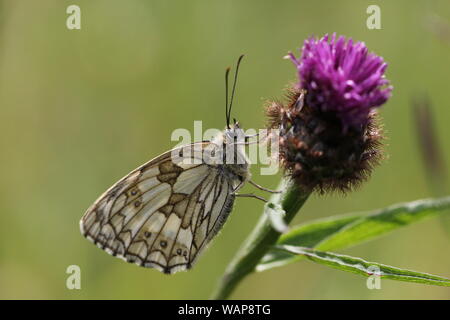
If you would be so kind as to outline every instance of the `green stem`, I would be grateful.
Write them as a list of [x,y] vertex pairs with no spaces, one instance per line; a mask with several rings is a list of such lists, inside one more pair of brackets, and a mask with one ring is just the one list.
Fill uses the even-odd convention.
[[[272,227],[268,215],[264,212],[253,231],[243,244],[227,268],[218,286],[212,296],[212,299],[227,299],[243,278],[254,271],[261,259],[276,242],[281,234]],[[311,193],[302,191],[293,183],[282,181],[281,186],[282,194],[277,194],[272,197],[271,202],[279,204],[286,213],[284,219],[288,225],[306,201]]]

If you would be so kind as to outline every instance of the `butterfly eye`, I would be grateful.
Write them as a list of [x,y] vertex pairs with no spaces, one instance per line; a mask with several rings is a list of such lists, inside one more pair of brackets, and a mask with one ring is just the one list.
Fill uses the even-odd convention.
[[147,239],[148,238],[151,236],[151,232],[146,231],[145,233],[144,231],[144,235]]
[[177,249],[176,253],[178,254],[176,255],[181,255],[182,254],[182,250],[181,249]]
[[142,203],[138,200],[134,202],[134,206],[137,207],[139,207],[141,204]]
[[160,246],[163,248],[167,247],[167,242],[165,241],[160,241]]

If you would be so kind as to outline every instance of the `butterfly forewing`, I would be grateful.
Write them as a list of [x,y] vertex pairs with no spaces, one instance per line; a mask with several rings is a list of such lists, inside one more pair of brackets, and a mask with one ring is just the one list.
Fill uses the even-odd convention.
[[128,174],[109,189],[89,208],[80,221],[80,227],[83,235],[110,254],[145,267],[155,268],[166,273],[172,273],[190,268],[201,251],[220,229],[230,212],[234,201],[234,191],[239,182],[221,173],[217,168],[203,161],[202,152],[212,144],[204,142],[174,149],[152,160]]

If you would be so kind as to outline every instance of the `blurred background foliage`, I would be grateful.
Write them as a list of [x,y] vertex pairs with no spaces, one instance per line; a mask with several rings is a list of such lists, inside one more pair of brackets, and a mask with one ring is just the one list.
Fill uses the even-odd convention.
[[[298,50],[307,36],[336,32],[366,42],[369,49],[384,57],[389,64],[387,75],[395,87],[393,97],[380,111],[385,121],[389,157],[361,189],[345,197],[337,195],[311,198],[295,223],[340,213],[378,208],[394,203],[432,196],[421,159],[411,101],[416,94],[427,94],[433,106],[436,129],[447,165],[450,158],[448,144],[450,112],[449,71],[450,67],[450,1],[272,1],[189,1],[45,0],[39,1],[11,0],[0,2],[0,286],[0,298],[36,298],[77,299],[81,298],[192,299],[207,298],[227,264],[260,215],[263,205],[250,199],[238,199],[228,223],[192,271],[170,276],[122,262],[99,250],[80,235],[78,221],[88,206],[106,189],[133,168],[175,145],[169,138],[175,128],[193,129],[193,120],[203,120],[204,128],[224,128],[224,69],[242,53],[246,55],[241,71],[233,115],[247,128],[262,128],[265,122],[262,105],[266,99],[283,97],[283,87],[296,78],[294,67],[282,58],[289,50]],[[367,290],[365,278],[304,262],[249,276],[232,297],[246,299],[449,299],[450,289],[383,280],[381,290]],[[378,240],[344,251],[368,260],[450,277],[449,239],[440,219],[434,219],[409,227]],[[74,263],[82,269],[82,290],[66,289],[66,268]],[[66,29],[66,7],[74,3],[81,7],[82,30]],[[366,9],[370,3],[381,6],[382,30],[368,30]],[[280,176],[260,176],[254,167],[255,180],[268,187],[275,187]]]

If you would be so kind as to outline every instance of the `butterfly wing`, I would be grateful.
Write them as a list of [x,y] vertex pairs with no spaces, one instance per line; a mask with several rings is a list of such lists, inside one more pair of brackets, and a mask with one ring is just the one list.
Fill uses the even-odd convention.
[[[89,208],[80,221],[80,228],[83,235],[110,254],[141,266],[154,268],[166,273],[172,273],[190,268],[202,250],[220,229],[231,211],[234,200],[233,191],[237,184],[215,167],[202,162],[202,152],[210,143],[204,142],[174,149],[152,160],[133,171],[119,181],[108,190]],[[191,159],[197,159],[189,164],[185,164],[186,155]],[[174,158],[174,153],[181,156]],[[200,146],[200,150],[193,145]]]

